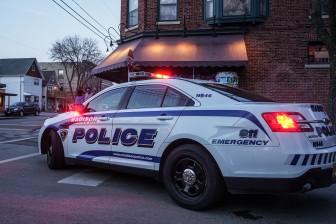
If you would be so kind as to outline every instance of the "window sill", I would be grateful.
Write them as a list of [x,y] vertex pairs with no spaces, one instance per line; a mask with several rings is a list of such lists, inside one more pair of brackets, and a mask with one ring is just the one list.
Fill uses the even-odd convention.
[[305,64],[305,68],[308,69],[326,69],[330,68],[330,65],[328,64]]
[[125,32],[128,32],[133,30],[138,29],[138,27],[140,26],[136,25],[135,26],[128,28],[125,29]]
[[[321,18],[324,19],[328,19],[329,17],[329,15],[321,15]],[[313,16],[308,16],[308,20],[309,18],[311,21],[312,17]]]
[[178,25],[182,23],[179,21],[159,21],[155,24],[160,25]]

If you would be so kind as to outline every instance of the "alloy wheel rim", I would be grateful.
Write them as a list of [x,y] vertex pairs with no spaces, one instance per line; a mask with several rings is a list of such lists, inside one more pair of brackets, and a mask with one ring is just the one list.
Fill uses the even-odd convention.
[[186,157],[181,159],[176,162],[173,168],[172,176],[173,182],[175,189],[181,196],[192,199],[197,197],[203,193],[205,189],[206,185],[206,176],[204,170],[198,161],[190,157]]

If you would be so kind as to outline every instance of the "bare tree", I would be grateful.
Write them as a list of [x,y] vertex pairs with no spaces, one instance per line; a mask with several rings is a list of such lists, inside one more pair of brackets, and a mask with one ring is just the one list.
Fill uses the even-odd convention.
[[51,59],[62,63],[64,67],[65,73],[66,78],[69,85],[69,90],[74,100],[75,95],[75,91],[79,89],[83,89],[84,86],[86,86],[89,80],[94,79],[90,74],[91,69],[102,59],[102,55],[99,49],[95,40],[87,38],[81,38],[76,35],[74,36],[70,36],[63,39],[55,42],[50,50]]
[[[314,25],[316,29],[318,35],[320,39],[327,47],[329,52],[330,64],[330,76],[329,87],[328,108],[328,112],[331,119],[334,125],[336,122],[336,114],[335,116],[336,110],[336,0],[312,0],[313,11],[311,17]],[[328,1],[328,19],[326,20],[322,18],[321,5],[327,1]]]

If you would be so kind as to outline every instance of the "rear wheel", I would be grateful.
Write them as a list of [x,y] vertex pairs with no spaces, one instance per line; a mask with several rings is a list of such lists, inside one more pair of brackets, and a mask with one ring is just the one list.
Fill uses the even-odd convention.
[[19,114],[20,117],[23,117],[24,116],[24,112],[22,111],[20,111]]
[[61,169],[65,167],[65,162],[64,151],[62,143],[60,138],[56,132],[55,131],[51,131],[49,134],[49,140],[47,146],[47,164],[50,169]]
[[35,116],[39,116],[39,111],[36,110],[34,114]]
[[221,175],[215,162],[211,157],[201,146],[194,144],[187,144],[176,147],[168,156],[163,167],[163,181],[166,188],[172,198],[183,207],[190,209],[199,210],[210,207],[220,200],[226,191],[222,176]]

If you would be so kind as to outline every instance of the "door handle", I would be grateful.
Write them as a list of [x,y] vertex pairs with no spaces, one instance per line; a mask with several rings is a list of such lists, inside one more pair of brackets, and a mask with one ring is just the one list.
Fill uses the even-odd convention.
[[169,120],[173,120],[173,116],[168,115],[164,114],[163,114],[159,116],[158,115],[157,119],[162,121]]
[[109,121],[110,119],[110,117],[101,117],[97,119],[100,121]]

